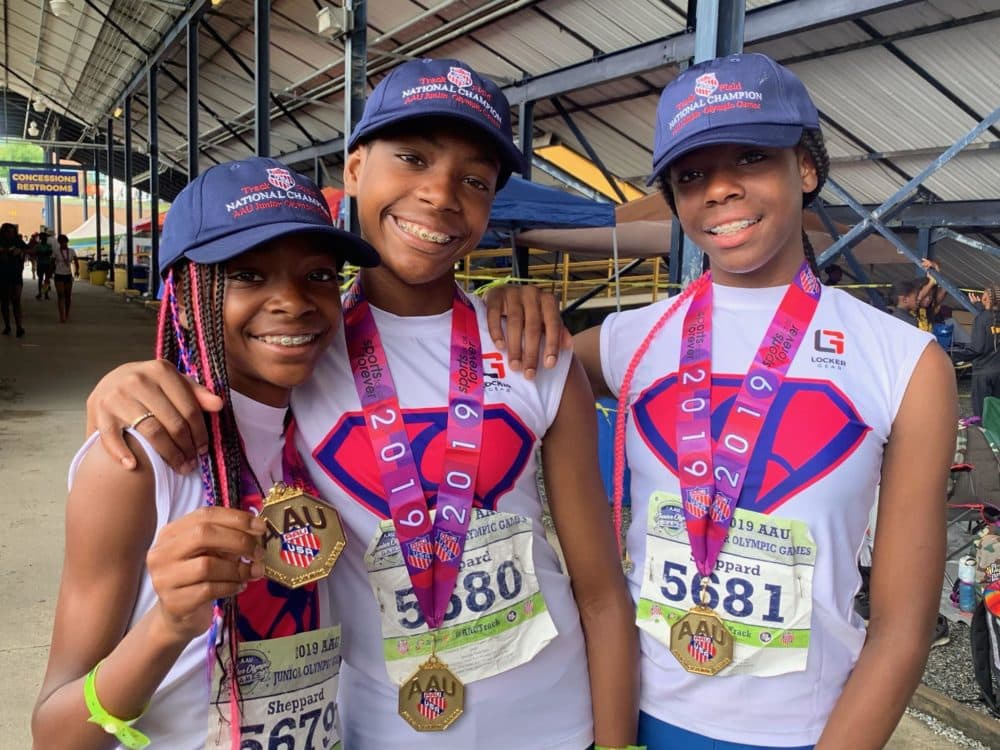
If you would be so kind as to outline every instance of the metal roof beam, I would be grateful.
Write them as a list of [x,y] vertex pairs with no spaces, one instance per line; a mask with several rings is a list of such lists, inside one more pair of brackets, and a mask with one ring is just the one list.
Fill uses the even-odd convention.
[[[1000,200],[982,200],[980,201],[948,201],[932,203],[915,203],[904,209],[898,216],[884,223],[889,227],[904,230],[915,230],[923,228],[939,228],[943,227],[975,229],[981,228],[1000,229]],[[826,209],[835,221],[853,225],[860,221],[856,212],[847,206],[838,206],[826,204]],[[863,208],[868,215],[876,209],[878,205],[864,205]]]
[[164,34],[156,48],[150,52],[144,65],[136,73],[117,98],[124,98],[129,96],[137,90],[146,86],[150,67],[160,62],[165,55],[174,45],[182,35],[186,34],[187,25],[191,22],[196,22],[203,16],[210,6],[210,0],[193,0],[190,7],[183,15],[179,17],[170,29]]
[[[876,161],[894,159],[931,157],[936,158],[945,152],[949,147],[933,147],[929,148],[919,148],[880,152],[878,151],[834,157],[830,159],[831,165],[846,163],[853,163],[867,161]],[[990,141],[973,143],[966,146],[963,152],[984,151],[991,151],[1000,150],[1000,141]]]
[[[525,101],[543,99],[617,79],[640,74],[692,57],[695,49],[695,33],[685,32],[541,75],[502,89],[513,106]],[[834,24],[912,4],[918,0],[800,0],[794,3],[785,3],[764,7],[746,14],[744,43],[748,45],[787,35]]]
[[339,137],[318,144],[290,152],[274,155],[275,158],[289,166],[310,162],[317,158],[322,158],[334,154],[342,154],[344,150],[346,141],[345,137]]

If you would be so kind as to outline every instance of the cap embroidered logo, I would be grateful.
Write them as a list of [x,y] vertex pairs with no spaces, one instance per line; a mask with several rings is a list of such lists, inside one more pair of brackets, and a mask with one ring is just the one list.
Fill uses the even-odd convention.
[[695,93],[700,96],[706,97],[712,94],[718,87],[718,81],[714,73],[707,73],[697,77],[695,84]]
[[280,168],[269,168],[267,171],[268,182],[279,189],[287,191],[294,187],[296,183],[289,170]]
[[451,66],[447,74],[448,81],[460,88],[466,88],[472,85],[473,81],[470,71],[460,67]]

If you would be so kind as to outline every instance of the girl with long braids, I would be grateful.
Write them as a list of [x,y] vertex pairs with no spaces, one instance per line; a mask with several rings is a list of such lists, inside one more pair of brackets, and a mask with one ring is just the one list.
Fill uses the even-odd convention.
[[186,187],[175,200],[165,224],[160,259],[165,291],[158,324],[157,355],[222,399],[223,408],[207,417],[209,444],[197,473],[175,473],[134,428],[151,414],[138,414],[125,435],[139,462],[138,470],[128,470],[106,452],[95,433],[71,463],[64,567],[48,667],[33,716],[34,746],[52,748],[160,747],[182,749],[294,746],[338,747],[336,700],[340,636],[322,583],[344,542],[336,514],[317,499],[290,435],[295,423],[288,407],[290,390],[308,377],[340,325],[338,272],[345,259],[367,267],[378,263],[377,253],[359,238],[333,227],[325,200],[311,181],[270,159],[257,158],[212,167]]

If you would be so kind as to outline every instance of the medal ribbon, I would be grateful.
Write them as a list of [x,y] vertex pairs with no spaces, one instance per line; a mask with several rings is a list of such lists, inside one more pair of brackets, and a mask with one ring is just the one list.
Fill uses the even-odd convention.
[[678,471],[684,514],[694,561],[703,579],[711,574],[727,534],[746,476],[749,463],[769,411],[792,363],[819,302],[821,287],[808,265],[804,262],[784,296],[759,347],[713,450],[711,431],[711,365],[712,287],[710,283],[694,296],[684,319],[678,377],[679,406],[676,421]]
[[[300,630],[295,623],[302,623],[301,631],[316,630],[320,625],[319,617],[318,582],[314,581],[295,589],[290,589],[267,579],[249,582],[247,590],[238,596],[239,631],[241,641],[276,638],[296,634]],[[292,417],[285,426],[282,456],[282,480],[286,486],[298,488],[315,497],[321,497],[309,476],[304,463],[295,445],[295,421]],[[265,493],[244,457],[241,470],[242,498],[241,507],[261,510]]]
[[458,574],[473,502],[482,443],[484,392],[481,345],[477,317],[471,302],[456,288],[453,298],[447,431],[441,482],[438,487],[435,518],[432,522],[396,390],[376,325],[360,284],[356,281],[344,302],[344,321],[348,353],[369,436],[405,564],[422,614],[432,630],[442,624]]

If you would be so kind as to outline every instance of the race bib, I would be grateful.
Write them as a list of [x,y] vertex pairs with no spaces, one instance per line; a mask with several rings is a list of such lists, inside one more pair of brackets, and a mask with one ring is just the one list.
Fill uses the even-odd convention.
[[[735,642],[733,663],[718,674],[722,675],[770,676],[805,670],[808,652],[812,603],[811,589],[817,548],[807,526],[801,521],[765,515],[737,508],[725,541],[710,578],[708,605],[721,617]],[[650,499],[647,523],[646,556],[637,612],[637,625],[669,648],[671,625],[698,603],[701,578],[691,554],[680,497],[657,492]]]
[[[240,643],[237,672],[242,697],[241,750],[341,750],[336,701],[339,678],[341,629],[337,626],[269,640]],[[213,702],[209,708],[207,750],[230,750],[230,693],[227,672],[216,662],[213,678]]]
[[459,574],[442,627],[436,630],[432,638],[413,591],[391,520],[382,521],[368,549],[365,557],[371,586],[380,607],[384,654],[390,679],[401,685],[434,651],[465,684],[496,675],[528,662],[557,635],[534,573],[532,554],[532,520],[518,515],[473,508]]

